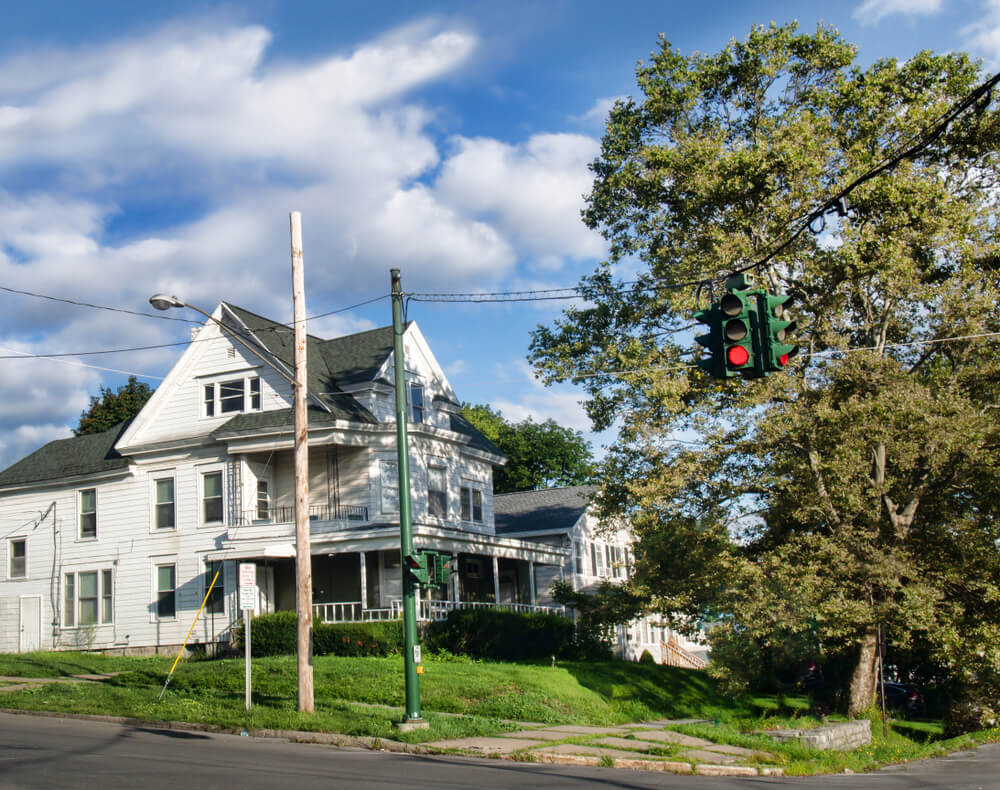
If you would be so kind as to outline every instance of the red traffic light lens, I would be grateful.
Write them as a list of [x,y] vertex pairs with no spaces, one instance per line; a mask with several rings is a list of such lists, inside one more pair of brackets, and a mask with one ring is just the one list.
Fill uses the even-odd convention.
[[781,355],[778,361],[782,366],[786,366],[788,364],[789,358],[788,353]]
[[742,346],[732,346],[727,351],[727,359],[729,363],[735,367],[740,367],[746,364],[749,360],[749,354],[746,348]]

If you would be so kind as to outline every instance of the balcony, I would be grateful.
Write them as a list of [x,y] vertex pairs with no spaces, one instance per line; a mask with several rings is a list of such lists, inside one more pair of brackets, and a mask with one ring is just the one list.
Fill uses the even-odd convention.
[[[363,524],[369,522],[368,507],[361,505],[341,505],[337,506],[323,505],[309,505],[309,522],[339,522]],[[295,522],[295,508],[291,506],[280,506],[247,510],[237,514],[235,526],[245,526],[271,524],[290,524]]]

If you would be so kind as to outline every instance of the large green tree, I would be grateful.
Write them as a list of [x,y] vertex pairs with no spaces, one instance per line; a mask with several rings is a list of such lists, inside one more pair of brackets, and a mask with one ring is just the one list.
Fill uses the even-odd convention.
[[876,629],[882,624],[901,649],[917,645],[955,681],[1000,672],[1000,564],[997,553],[1000,482],[1000,370],[995,333],[1000,331],[1000,250],[996,239],[999,117],[988,97],[890,170],[858,185],[848,196],[849,215],[795,236],[768,264],[752,271],[760,287],[793,295],[800,355],[786,372],[758,380],[712,380],[692,364],[692,313],[721,289],[727,273],[762,260],[828,197],[914,143],[984,77],[965,54],[918,53],[903,63],[884,59],[864,68],[855,64],[855,49],[829,27],[802,34],[795,25],[759,27],[715,54],[682,55],[663,40],[637,72],[640,96],[619,101],[610,113],[583,220],[609,240],[610,259],[580,283],[589,302],[534,333],[530,357],[547,381],[573,380],[587,389],[589,414],[599,429],[620,418],[620,434],[605,463],[601,505],[609,514],[628,513],[637,534],[638,585],[665,611],[696,616],[712,611],[732,617],[737,635],[762,646],[815,645],[854,661],[849,708],[856,713],[873,700]]
[[81,412],[79,424],[74,430],[74,436],[102,432],[136,415],[150,398],[153,392],[149,385],[140,381],[134,376],[130,376],[126,384],[119,387],[114,391],[109,388],[101,387],[99,396],[91,396],[89,407]]
[[494,472],[494,492],[502,493],[535,489],[552,486],[564,486],[584,484],[592,481],[594,464],[591,448],[580,432],[561,426],[551,419],[538,423],[529,418],[515,423],[504,418],[502,413],[485,405],[463,404],[463,415],[508,457],[508,465]]

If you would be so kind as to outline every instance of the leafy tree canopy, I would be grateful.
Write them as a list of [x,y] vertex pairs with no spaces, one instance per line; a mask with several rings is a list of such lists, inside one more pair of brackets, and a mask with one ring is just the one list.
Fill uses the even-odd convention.
[[[822,202],[908,145],[983,79],[978,66],[962,53],[918,53],[904,62],[883,59],[866,68],[855,65],[855,48],[828,27],[806,35],[794,25],[758,27],[715,54],[682,55],[663,40],[637,72],[640,96],[619,101],[610,112],[583,220],[608,239],[611,258],[580,283],[588,302],[534,333],[530,358],[547,381],[572,380],[587,388],[589,413],[597,429],[620,419],[620,434],[604,465],[601,505],[607,515],[628,513],[636,532],[639,584],[663,611],[699,616],[710,610],[736,618],[737,632],[765,647],[787,639],[833,654],[856,657],[849,708],[858,711],[872,702],[876,626],[885,625],[891,643],[906,648],[918,643],[935,666],[955,683],[1000,672],[1000,430],[998,349],[1000,282],[996,205],[1000,127],[996,105],[989,97],[887,173],[863,182],[849,195],[847,218],[828,217],[826,232],[800,234],[756,275],[756,285],[793,295],[800,355],[786,372],[755,381],[710,379],[693,365],[692,315],[735,269],[761,260]],[[611,377],[592,371],[632,371]]]
[[139,412],[154,392],[145,382],[139,382],[135,376],[130,376],[126,384],[121,386],[115,391],[102,386],[99,396],[91,396],[89,406],[81,414],[79,424],[73,431],[76,436],[101,432],[129,419]]
[[494,473],[494,489],[497,494],[548,487],[584,484],[591,481],[593,474],[593,458],[590,446],[581,433],[559,425],[552,419],[537,423],[530,419],[515,423],[506,420],[501,413],[485,405],[463,404],[463,415],[509,458],[508,464]]

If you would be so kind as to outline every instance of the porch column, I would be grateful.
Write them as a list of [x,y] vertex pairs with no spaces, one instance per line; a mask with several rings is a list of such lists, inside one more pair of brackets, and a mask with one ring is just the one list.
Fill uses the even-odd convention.
[[457,553],[455,553],[453,562],[456,572],[452,574],[450,581],[451,583],[451,600],[458,602],[460,599],[460,585],[458,569],[459,568],[458,557]]
[[528,566],[529,568],[529,578],[530,598],[530,602],[533,607],[537,605],[536,583],[535,574],[535,565],[533,560],[529,560]]
[[498,558],[494,555],[492,558],[493,582],[494,586],[495,606],[499,606],[500,602],[500,588],[499,575]]
[[368,608],[367,593],[366,559],[365,551],[361,550],[359,553],[360,563],[359,561],[360,573],[360,598],[362,611]]

